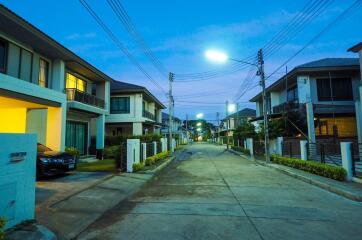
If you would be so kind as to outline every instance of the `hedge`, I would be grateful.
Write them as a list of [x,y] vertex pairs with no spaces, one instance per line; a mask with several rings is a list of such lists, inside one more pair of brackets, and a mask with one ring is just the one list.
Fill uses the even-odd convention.
[[271,160],[275,163],[284,165],[305,171],[321,176],[333,179],[340,181],[344,181],[346,178],[346,170],[341,167],[333,166],[325,164],[307,160],[308,161],[294,158],[284,157],[276,155],[272,155]]
[[165,151],[163,152],[162,152],[153,156],[146,158],[145,162],[146,166],[148,166],[152,165],[158,161],[165,158],[169,157],[171,155],[170,151]]
[[120,145],[113,145],[115,146],[111,146],[105,147],[103,151],[103,155],[104,159],[111,159],[116,158],[118,150],[119,152],[120,150]]
[[235,146],[231,146],[231,150],[232,149],[236,151],[241,152],[247,155],[250,155],[250,150],[245,148]]
[[5,239],[5,235],[4,228],[5,228],[6,222],[5,218],[1,217],[0,218],[0,240]]
[[65,150],[65,152],[71,155],[77,157],[75,158],[79,158],[80,154],[80,151],[77,149],[73,147],[66,147]]
[[137,172],[143,169],[144,168],[144,164],[142,163],[134,163],[133,166],[133,172]]

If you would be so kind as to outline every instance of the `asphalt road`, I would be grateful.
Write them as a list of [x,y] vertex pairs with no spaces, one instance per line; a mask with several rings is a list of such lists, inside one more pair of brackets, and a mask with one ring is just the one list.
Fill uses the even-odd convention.
[[161,172],[138,192],[109,211],[101,217],[79,236],[79,239],[125,239],[130,240],[137,239],[208,239],[309,239],[362,239],[362,204],[351,201],[285,175],[273,169],[258,165],[249,160],[237,156],[225,151],[225,147],[216,146],[208,144],[194,144],[187,148],[179,158]]

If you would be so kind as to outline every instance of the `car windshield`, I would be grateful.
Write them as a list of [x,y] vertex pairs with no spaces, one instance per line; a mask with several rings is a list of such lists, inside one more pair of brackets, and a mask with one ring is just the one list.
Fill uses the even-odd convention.
[[40,152],[53,151],[51,149],[43,145],[38,143],[37,146],[37,151]]

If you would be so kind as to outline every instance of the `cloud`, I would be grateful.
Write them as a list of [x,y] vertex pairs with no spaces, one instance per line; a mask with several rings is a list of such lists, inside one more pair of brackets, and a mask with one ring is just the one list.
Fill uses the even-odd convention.
[[84,33],[82,34],[78,33],[74,33],[70,34],[64,38],[67,40],[82,40],[94,38],[97,36],[95,32],[87,32],[89,33]]

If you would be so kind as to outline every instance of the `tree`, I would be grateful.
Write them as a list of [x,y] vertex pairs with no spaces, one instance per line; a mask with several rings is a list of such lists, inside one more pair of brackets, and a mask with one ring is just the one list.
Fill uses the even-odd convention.
[[237,128],[234,133],[234,137],[238,138],[239,139],[254,138],[258,135],[257,134],[255,130],[255,125],[247,121],[243,121]]

